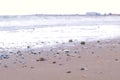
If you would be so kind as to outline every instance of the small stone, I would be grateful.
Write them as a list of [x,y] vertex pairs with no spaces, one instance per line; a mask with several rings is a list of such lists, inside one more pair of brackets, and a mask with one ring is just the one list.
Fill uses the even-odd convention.
[[17,54],[21,53],[21,51],[17,51]]
[[40,42],[43,44],[45,42]]
[[8,52],[11,53],[15,53],[13,52]]
[[81,68],[80,70],[85,70],[85,68]]
[[34,67],[32,66],[29,68],[34,69]]
[[64,64],[59,64],[60,66]]
[[50,49],[51,53],[53,50],[54,49]]
[[58,51],[56,54],[60,54]]
[[8,59],[9,57],[10,56],[6,54],[2,54],[1,56],[0,54],[0,59]]
[[71,73],[71,71],[67,71],[66,73]]
[[56,61],[51,62],[54,64],[56,64]]
[[94,52],[91,53],[94,54]]
[[46,59],[42,57],[36,60],[37,62],[40,61],[45,61]]
[[76,53],[77,53],[77,51],[73,52]]
[[70,56],[70,54],[67,54],[67,56]]
[[83,41],[82,40],[81,45],[85,45],[85,42]]
[[70,38],[69,42],[73,42],[72,38],[71,40]]
[[71,52],[68,50],[63,51],[66,53],[67,53]]
[[78,56],[78,58],[81,58],[81,56]]
[[31,51],[31,55],[32,54],[36,55],[38,53]]
[[120,59],[115,59],[115,61],[118,61]]
[[33,54],[38,54],[34,52]]
[[100,43],[100,41],[97,41],[97,43]]
[[6,65],[3,66],[6,68],[8,68],[8,66]]
[[101,74],[104,72],[99,72]]
[[30,48],[30,46],[27,46],[27,48]]

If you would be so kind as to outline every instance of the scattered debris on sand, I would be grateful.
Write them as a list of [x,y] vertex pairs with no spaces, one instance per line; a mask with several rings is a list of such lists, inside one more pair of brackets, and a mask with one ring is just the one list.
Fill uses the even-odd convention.
[[0,57],[0,59],[8,59],[9,57],[9,55],[5,54],[1,54]]

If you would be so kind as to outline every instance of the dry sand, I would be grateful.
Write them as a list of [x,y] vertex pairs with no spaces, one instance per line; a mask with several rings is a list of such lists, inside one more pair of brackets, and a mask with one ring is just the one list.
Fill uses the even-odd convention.
[[14,55],[9,55],[11,56],[7,59],[1,59],[0,62],[0,80],[120,80],[120,75],[119,77],[120,71],[120,41],[119,39],[116,39],[112,40],[104,40],[89,42],[85,42],[85,45],[84,43],[71,41],[68,43],[63,44],[50,47],[51,48],[39,48],[34,50],[29,47],[27,47],[27,49],[23,51],[17,51],[9,52],[13,54]]

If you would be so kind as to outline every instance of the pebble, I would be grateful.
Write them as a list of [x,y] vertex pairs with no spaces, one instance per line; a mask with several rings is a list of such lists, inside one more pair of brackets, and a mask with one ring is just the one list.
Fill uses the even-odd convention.
[[82,70],[89,70],[87,68],[82,67],[80,70],[84,71]]
[[78,56],[78,58],[81,58],[81,56]]
[[54,64],[56,64],[56,61],[51,62]]
[[0,54],[0,59],[8,59],[9,57],[10,56],[6,54],[2,54],[1,56]]
[[41,52],[37,52],[40,54],[41,54]]
[[32,66],[29,68],[33,69],[36,68]]
[[85,42],[83,41],[82,40],[81,45],[85,45]]
[[64,64],[59,64],[60,66]]
[[71,40],[70,38],[69,42],[73,42],[72,38]]
[[81,68],[80,70],[85,70],[85,68]]
[[64,50],[65,53],[69,53],[71,51],[68,50]]
[[17,54],[21,53],[21,51],[17,51]]
[[4,68],[8,68],[8,66],[6,65],[4,65]]
[[118,61],[120,59],[115,59],[115,61]]
[[71,73],[71,71],[67,71],[66,73]]
[[30,46],[27,46],[27,48],[30,48]]
[[32,54],[36,55],[38,53],[31,51],[31,55]]
[[67,54],[67,56],[70,56],[70,54]]
[[97,43],[100,43],[100,41],[97,41]]
[[58,51],[56,54],[60,54]]
[[37,62],[40,61],[45,61],[46,59],[42,57],[36,60]]
[[91,53],[94,54],[94,52]]

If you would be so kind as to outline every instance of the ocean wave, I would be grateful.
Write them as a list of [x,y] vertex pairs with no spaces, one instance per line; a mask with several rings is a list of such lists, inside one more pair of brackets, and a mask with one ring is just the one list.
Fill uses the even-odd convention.
[[88,26],[103,25],[120,25],[120,16],[102,16],[96,17],[98,16],[94,17],[96,16],[92,17],[90,17],[75,15],[24,15],[22,16],[0,16],[0,28],[17,27],[19,30],[19,27],[32,27],[30,28],[37,27],[44,27],[42,26],[46,27],[51,26],[51,27],[56,26],[86,26],[90,25]]

